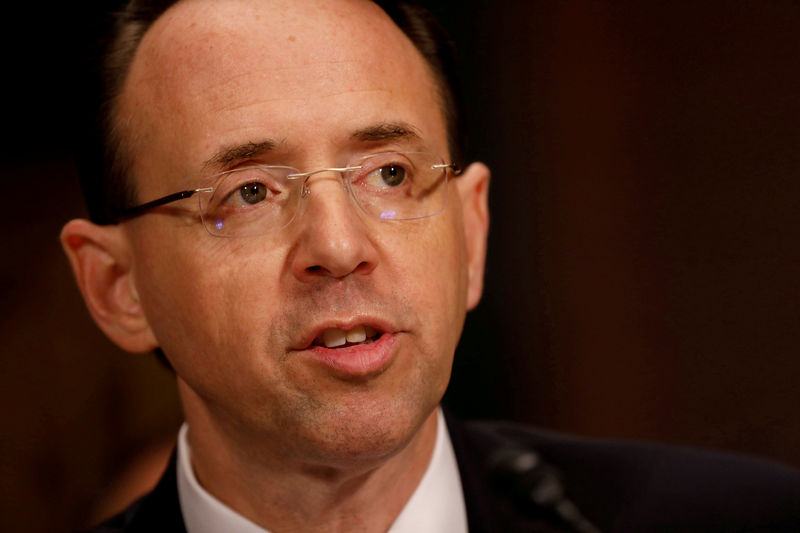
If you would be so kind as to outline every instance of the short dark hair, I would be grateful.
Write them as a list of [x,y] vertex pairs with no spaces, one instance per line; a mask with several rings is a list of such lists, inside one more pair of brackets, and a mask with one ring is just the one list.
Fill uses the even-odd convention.
[[[82,189],[91,220],[98,224],[109,224],[117,222],[116,214],[137,201],[135,189],[129,177],[132,162],[125,149],[124,138],[115,124],[116,106],[136,52],[145,34],[160,16],[180,0],[131,0],[124,8],[113,14],[110,32],[99,44],[98,61],[93,70],[94,83],[85,93],[86,99],[80,119],[83,130],[77,150],[77,161]],[[427,62],[437,81],[446,122],[450,154],[455,163],[461,164],[464,148],[464,136],[460,121],[461,104],[454,47],[447,33],[431,13],[415,0],[372,0],[379,5],[412,42]]]

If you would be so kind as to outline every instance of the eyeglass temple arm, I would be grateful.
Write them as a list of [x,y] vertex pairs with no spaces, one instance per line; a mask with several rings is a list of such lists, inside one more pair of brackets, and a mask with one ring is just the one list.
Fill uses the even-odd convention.
[[174,193],[145,203],[137,206],[121,210],[115,213],[115,219],[120,220],[136,217],[154,208],[183,199],[188,198],[199,192],[210,192],[212,188],[200,188],[198,189],[186,190]]
[[454,177],[455,176],[459,176],[461,173],[461,168],[455,163],[451,163],[447,164],[438,164],[432,165],[432,168],[439,169],[437,168],[446,169],[448,168],[453,170]]

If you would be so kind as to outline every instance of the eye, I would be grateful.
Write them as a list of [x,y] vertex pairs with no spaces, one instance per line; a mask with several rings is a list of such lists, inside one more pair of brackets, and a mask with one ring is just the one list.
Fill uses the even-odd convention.
[[392,188],[400,186],[406,179],[406,170],[402,166],[395,164],[385,165],[372,171],[368,175],[366,180],[368,184],[381,188]]
[[266,197],[269,189],[262,183],[255,182],[246,184],[240,187],[238,191],[238,194],[243,202],[252,205],[263,201]]
[[215,208],[245,208],[258,207],[268,204],[280,203],[286,191],[286,185],[281,183],[281,177],[275,169],[257,168],[245,168],[228,173],[217,187],[216,199],[210,207]]

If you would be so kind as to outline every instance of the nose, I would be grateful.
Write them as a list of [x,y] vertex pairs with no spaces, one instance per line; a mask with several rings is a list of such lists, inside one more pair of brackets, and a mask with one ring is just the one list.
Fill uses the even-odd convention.
[[312,282],[325,278],[343,278],[351,274],[364,275],[371,273],[378,264],[378,252],[374,245],[364,219],[351,200],[345,183],[334,172],[310,177],[307,183],[308,190],[307,205],[299,220],[294,221],[299,227],[292,262],[292,272],[297,279],[304,282]]

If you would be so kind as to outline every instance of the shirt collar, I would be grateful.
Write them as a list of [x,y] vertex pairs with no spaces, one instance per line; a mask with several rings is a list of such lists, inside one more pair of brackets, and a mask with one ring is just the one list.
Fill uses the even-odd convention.
[[455,533],[467,533],[467,513],[456,458],[442,411],[437,409],[437,433],[435,447],[428,467],[419,484],[404,508],[391,527],[388,533],[440,533],[444,531]]
[[[466,509],[455,455],[442,412],[437,409],[437,435],[431,460],[419,484],[390,529],[388,533],[438,533],[445,531],[456,533],[467,533],[467,520]],[[191,466],[191,452],[187,437],[188,426],[185,422],[179,432],[177,448],[177,479],[179,500],[186,527],[187,533],[216,533],[223,531],[234,533],[269,533],[268,531],[239,514],[207,492],[198,482]]]

